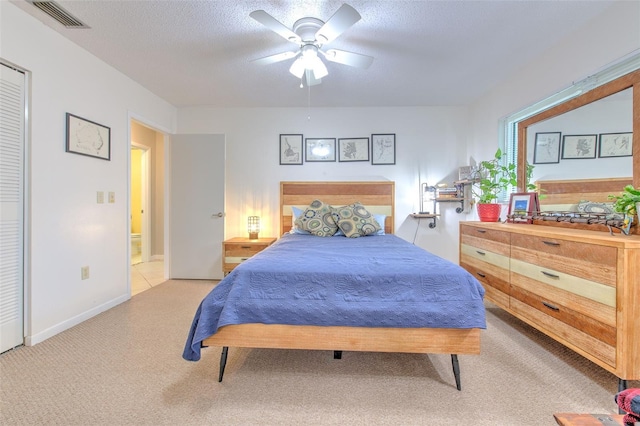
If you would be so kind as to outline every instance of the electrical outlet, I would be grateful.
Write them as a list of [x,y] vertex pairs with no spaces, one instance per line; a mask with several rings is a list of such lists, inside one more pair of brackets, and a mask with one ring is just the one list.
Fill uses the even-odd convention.
[[115,192],[109,192],[108,195],[108,199],[109,203],[115,203]]
[[81,267],[81,279],[84,280],[88,279],[90,276],[90,270],[89,266],[85,266]]
[[97,203],[100,204],[104,203],[104,192],[102,191],[98,191],[97,194]]

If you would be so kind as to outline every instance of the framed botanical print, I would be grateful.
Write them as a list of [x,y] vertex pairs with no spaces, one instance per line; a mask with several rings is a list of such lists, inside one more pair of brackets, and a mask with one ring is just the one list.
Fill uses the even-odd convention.
[[336,138],[307,138],[305,141],[305,162],[336,162]]
[[396,161],[396,134],[371,134],[371,165],[394,165]]
[[533,164],[542,164],[559,163],[560,158],[561,132],[543,132],[535,134],[534,157]]
[[303,134],[280,134],[280,165],[299,165],[303,164]]
[[621,157],[632,156],[633,152],[633,133],[629,132],[630,133],[612,133],[600,134],[599,153],[599,158],[614,157]]
[[338,139],[338,160],[341,162],[346,162],[369,161],[369,140],[368,136],[363,138],[344,138]]
[[586,135],[563,135],[562,155],[562,159],[591,159],[596,158],[596,153],[597,135],[593,134]]

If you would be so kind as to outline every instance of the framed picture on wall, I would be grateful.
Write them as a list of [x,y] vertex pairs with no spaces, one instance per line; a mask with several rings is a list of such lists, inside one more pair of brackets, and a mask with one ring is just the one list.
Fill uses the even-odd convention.
[[371,162],[372,165],[394,165],[396,160],[396,134],[371,134],[371,153],[372,151]]
[[336,138],[307,138],[305,141],[305,162],[336,162]]
[[341,162],[346,162],[369,161],[369,140],[368,136],[363,138],[344,138],[338,139],[338,160]]
[[562,155],[562,159],[591,159],[596,158],[597,135],[593,134],[587,135],[567,135],[563,136]]
[[528,193],[511,193],[507,219],[508,222],[517,223],[533,223],[532,215],[539,211],[539,203],[538,194],[535,192]]
[[600,134],[599,149],[599,158],[614,157],[621,157],[632,156],[633,149],[632,148],[633,141],[632,139],[633,133],[608,133],[604,134]]
[[303,165],[303,134],[280,134],[280,165]]
[[559,163],[560,159],[561,132],[543,132],[535,134],[534,156],[533,163],[536,164],[542,164]]
[[110,161],[110,128],[105,126],[67,112],[66,117],[66,152],[69,152]]

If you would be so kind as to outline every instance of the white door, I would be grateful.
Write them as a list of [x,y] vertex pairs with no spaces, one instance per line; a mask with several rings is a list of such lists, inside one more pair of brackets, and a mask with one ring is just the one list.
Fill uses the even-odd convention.
[[0,63],[0,127],[0,300],[0,353],[23,343],[24,338],[23,333],[24,245],[24,188],[25,106],[25,75]]
[[169,277],[176,279],[219,279],[223,278],[222,267],[222,242],[224,235],[224,197],[225,135],[173,135],[170,142],[169,175]]

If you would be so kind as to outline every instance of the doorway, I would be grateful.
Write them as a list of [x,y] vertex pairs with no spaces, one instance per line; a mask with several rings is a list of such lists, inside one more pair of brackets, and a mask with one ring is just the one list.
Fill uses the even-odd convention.
[[131,288],[131,295],[139,293],[165,281],[164,252],[164,216],[164,202],[165,196],[164,173],[164,156],[165,134],[145,125],[131,118],[130,165],[130,219],[129,252]]

